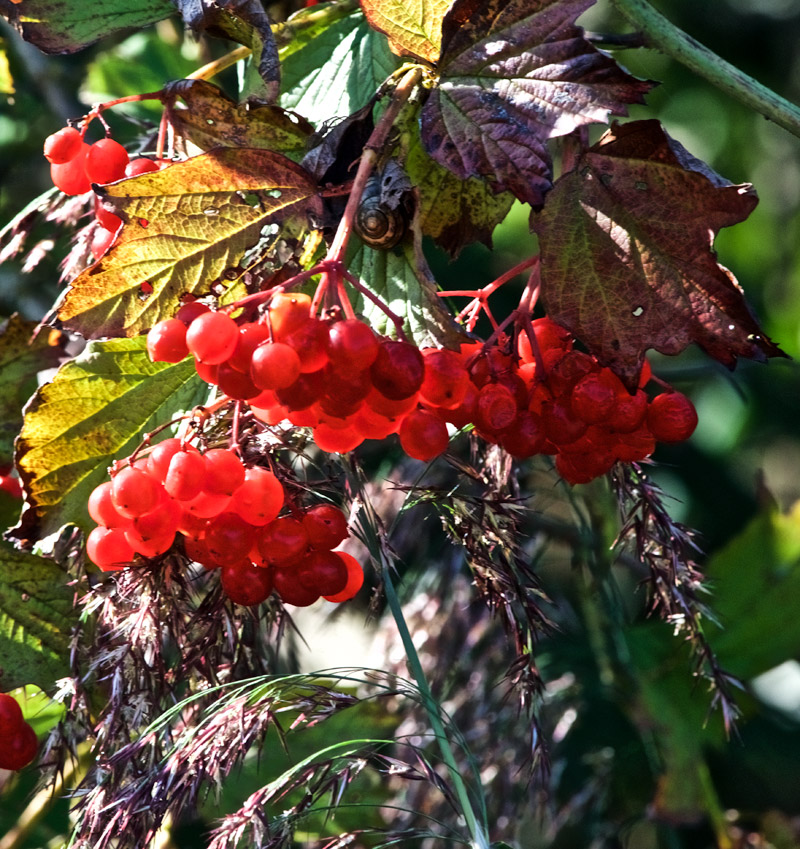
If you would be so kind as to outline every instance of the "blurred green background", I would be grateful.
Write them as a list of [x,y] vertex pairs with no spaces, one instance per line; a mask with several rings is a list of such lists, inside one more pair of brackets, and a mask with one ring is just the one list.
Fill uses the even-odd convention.
[[[753,182],[761,201],[748,221],[720,233],[716,243],[720,261],[735,273],[768,334],[794,359],[761,365],[742,362],[732,374],[693,349],[676,358],[653,357],[654,371],[693,397],[701,423],[687,445],[659,447],[653,476],[671,497],[673,517],[698,530],[728,630],[719,640],[724,661],[749,682],[741,737],[724,746],[716,723],[702,731],[708,699],[692,687],[687,661],[666,630],[640,621],[617,627],[606,622],[604,634],[624,644],[638,696],[632,709],[622,682],[609,686],[579,589],[565,586],[569,567],[546,574],[550,595],[565,602],[560,635],[542,643],[542,672],[552,688],[549,705],[555,730],[556,800],[569,813],[543,831],[533,815],[501,831],[522,847],[631,846],[637,849],[753,846],[800,847],[800,640],[795,632],[800,593],[800,516],[789,512],[800,493],[800,141],[653,50],[624,50],[614,53],[630,71],[661,83],[631,117],[658,117],[672,135],[731,182]],[[165,80],[181,77],[224,48],[189,38],[169,20],[149,30],[115,38],[73,56],[44,57],[0,24],[10,77],[0,60],[0,228],[50,185],[41,140],[96,101],[160,88]],[[655,5],[678,26],[791,101],[800,104],[800,0],[659,0]],[[444,288],[471,288],[488,282],[532,250],[525,209],[519,206],[494,236],[494,251],[471,246],[454,262],[429,245],[431,265]],[[36,320],[46,313],[60,293],[58,263],[68,248],[67,236],[40,227],[32,241],[55,239],[57,244],[28,275],[22,258],[0,265],[0,319],[16,311]],[[146,134],[159,115],[149,105],[120,108],[113,120],[115,138],[130,143]],[[580,20],[590,30],[601,33],[630,30],[608,2],[600,2]],[[13,802],[0,813],[0,834],[9,827],[34,783],[28,775],[14,788]],[[26,847],[57,840],[64,814],[62,809],[49,828]],[[447,557],[429,544],[423,563]],[[523,801],[530,795],[521,777],[514,799]],[[421,649],[432,657],[447,649],[439,643]],[[773,502],[784,516],[766,512]],[[632,593],[635,581],[619,578]],[[777,668],[753,683],[753,675]]]

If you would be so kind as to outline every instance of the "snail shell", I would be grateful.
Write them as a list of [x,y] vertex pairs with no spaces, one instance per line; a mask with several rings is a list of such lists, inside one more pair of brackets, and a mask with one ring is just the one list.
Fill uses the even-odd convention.
[[354,229],[363,241],[372,248],[380,250],[389,250],[399,243],[406,231],[407,223],[405,212],[401,204],[390,205],[383,197],[381,175],[375,174],[368,179],[354,220]]

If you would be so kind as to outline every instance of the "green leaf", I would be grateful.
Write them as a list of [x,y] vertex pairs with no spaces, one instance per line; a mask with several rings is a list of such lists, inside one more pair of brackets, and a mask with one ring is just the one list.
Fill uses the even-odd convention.
[[90,343],[79,357],[63,365],[52,381],[41,387],[28,406],[17,449],[17,463],[30,502],[20,525],[14,533],[18,539],[38,540],[71,523],[86,531],[94,527],[87,510],[88,496],[105,479],[112,460],[129,456],[142,440],[143,435],[207,400],[209,388],[196,374],[191,357],[177,364],[151,363],[146,351],[146,339],[141,338]]
[[83,0],[25,0],[19,3],[12,0],[0,0],[0,13],[15,27],[23,39],[33,44],[45,53],[73,53],[111,34],[123,29],[142,27],[168,17],[176,11],[168,0],[94,0],[88,3]]
[[47,329],[33,337],[39,323],[25,320],[14,314],[0,329],[0,465],[10,463],[13,457],[14,441],[22,425],[22,408],[36,388],[36,376],[38,372],[55,366],[61,353],[61,346],[51,344]]
[[[357,277],[397,315],[403,319],[405,331],[418,346],[455,347],[467,337],[437,295],[437,287],[421,251],[415,248],[409,239],[391,251],[375,250],[354,239],[347,258],[347,266],[353,275]],[[354,309],[379,333],[391,336],[396,336],[394,325],[384,312],[371,301],[360,295],[354,299]]]
[[465,180],[457,177],[430,157],[425,151],[420,138],[418,126],[415,122],[409,133],[410,141],[404,164],[411,183],[417,188],[419,200],[418,215],[423,234],[428,235],[452,254],[457,254],[463,246],[479,240],[491,247],[491,232],[506,216],[515,199],[509,191],[496,194],[484,180],[472,177]]
[[0,94],[5,95],[13,95],[15,91],[13,78],[11,72],[8,59],[5,41],[0,37]]
[[551,184],[552,165],[546,143],[549,139],[567,134],[583,125],[606,121],[609,114],[627,115],[626,103],[640,103],[651,84],[633,79],[606,54],[594,48],[573,21],[592,4],[591,0],[457,0],[444,19],[439,81],[424,104],[421,115],[422,139],[430,155],[458,177],[482,176],[492,180],[498,190],[507,190],[534,206],[540,205]]
[[422,0],[411,4],[404,0],[361,0],[361,6],[368,21],[372,27],[387,35],[393,51],[401,55],[412,55],[433,63],[439,58],[441,43],[442,21],[452,4],[451,0]]
[[347,17],[336,21],[283,61],[283,72],[281,104],[286,108],[296,110],[313,122],[318,124],[336,117],[344,118],[366,105],[386,78],[398,67],[398,61],[389,50],[384,37],[369,27],[361,13],[355,13]]
[[634,387],[647,349],[675,355],[694,342],[721,363],[733,368],[739,356],[763,361],[783,353],[763,334],[732,274],[718,263],[712,246],[715,233],[746,218],[758,202],[750,184],[732,185],[694,157],[665,133],[658,121],[648,120],[616,125],[579,159],[574,169],[560,178],[548,196],[543,210],[531,219],[540,240],[542,298],[548,315],[574,333],[598,359]]
[[202,80],[181,80],[170,87],[171,92],[179,95],[186,105],[185,109],[173,109],[171,121],[176,132],[204,150],[217,146],[267,149],[277,151],[297,161],[304,156],[313,127],[304,119],[273,105],[253,106],[249,108],[230,99],[216,86]]
[[724,669],[744,679],[751,678],[787,660],[800,657],[800,618],[795,614],[800,607],[800,501],[785,515],[772,509],[756,517],[743,531],[712,557],[707,566],[706,573],[712,587],[711,605],[720,622],[721,628],[708,624],[707,628],[709,639]]
[[225,293],[231,299],[247,294],[241,279],[251,266],[265,262],[281,237],[300,236],[309,226],[309,221],[321,217],[321,204],[314,181],[300,166],[270,150],[219,148],[167,168],[103,187],[104,203],[126,222],[108,254],[77,277],[62,304],[59,314],[66,326],[89,338],[137,334],[147,330],[155,323],[174,314],[184,293]]
[[73,613],[73,590],[67,586],[68,575],[52,561],[16,550],[6,543],[0,541],[0,691],[5,691],[27,684],[35,684],[44,690],[52,690],[55,680],[69,673],[68,660],[70,633],[75,617]]

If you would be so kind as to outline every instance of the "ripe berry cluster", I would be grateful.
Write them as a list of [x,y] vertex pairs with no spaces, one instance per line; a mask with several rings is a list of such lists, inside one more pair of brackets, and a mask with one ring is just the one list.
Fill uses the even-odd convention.
[[280,517],[284,504],[284,488],[273,472],[258,466],[246,468],[235,453],[226,449],[200,450],[173,437],[156,444],[148,455],[120,464],[109,480],[96,487],[89,499],[89,514],[97,524],[87,538],[87,556],[105,572],[126,568],[137,554],[152,558],[172,548],[177,533],[181,535],[186,556],[210,569],[222,568],[222,587],[233,601],[246,605],[260,603],[275,589],[286,603],[308,605],[322,596],[336,603],[353,597],[364,581],[360,565],[348,554],[331,551],[348,537],[347,522],[340,509],[323,504]]
[[677,442],[689,438],[698,421],[691,400],[673,390],[650,397],[643,391],[652,376],[646,363],[637,392],[630,394],[616,375],[593,357],[574,348],[571,334],[546,317],[532,322],[532,335],[519,333],[515,355],[497,345],[488,347],[479,342],[462,344],[459,351],[431,348],[420,350],[406,342],[378,338],[368,326],[356,319],[328,322],[310,315],[310,299],[305,295],[276,295],[272,300],[265,321],[241,323],[196,301],[183,306],[173,319],[162,320],[148,334],[148,352],[154,361],[177,362],[192,353],[199,375],[232,398],[248,402],[255,417],[271,425],[287,419],[297,426],[311,427],[318,447],[329,452],[349,452],[366,439],[382,439],[395,432],[408,456],[427,461],[441,454],[448,446],[448,423],[459,428],[473,424],[480,436],[520,459],[542,453],[555,455],[558,472],[569,483],[585,483],[607,472],[616,461],[630,462],[646,458],[654,451],[656,441]]
[[[66,127],[47,137],[44,143],[44,156],[51,164],[51,178],[55,186],[67,195],[78,195],[89,191],[92,184],[107,184],[124,178],[158,170],[168,164],[143,157],[130,160],[128,153],[122,145],[110,138],[104,138],[90,145],[84,141],[82,133],[74,127]],[[95,259],[99,259],[112,244],[122,222],[120,218],[102,207],[98,198],[95,202],[95,216],[98,224],[90,244],[90,249]]]
[[36,735],[30,724],[25,721],[22,711],[17,701],[11,696],[7,694],[0,694],[0,769],[19,770],[31,763],[35,758],[38,747]]

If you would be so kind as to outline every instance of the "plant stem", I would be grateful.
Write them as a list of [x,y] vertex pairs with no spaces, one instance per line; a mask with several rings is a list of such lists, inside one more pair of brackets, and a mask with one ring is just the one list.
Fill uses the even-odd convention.
[[613,0],[613,3],[631,24],[646,37],[648,45],[670,56],[720,89],[800,138],[800,109],[720,57],[673,24],[656,10],[645,0]]
[[434,735],[437,739],[444,763],[447,767],[472,839],[473,849],[488,849],[489,842],[485,827],[478,822],[468,791],[460,772],[441,718],[438,705],[430,689],[403,613],[391,576],[391,566],[381,551],[381,568],[387,602],[397,625],[406,654],[409,668],[420,692]]

